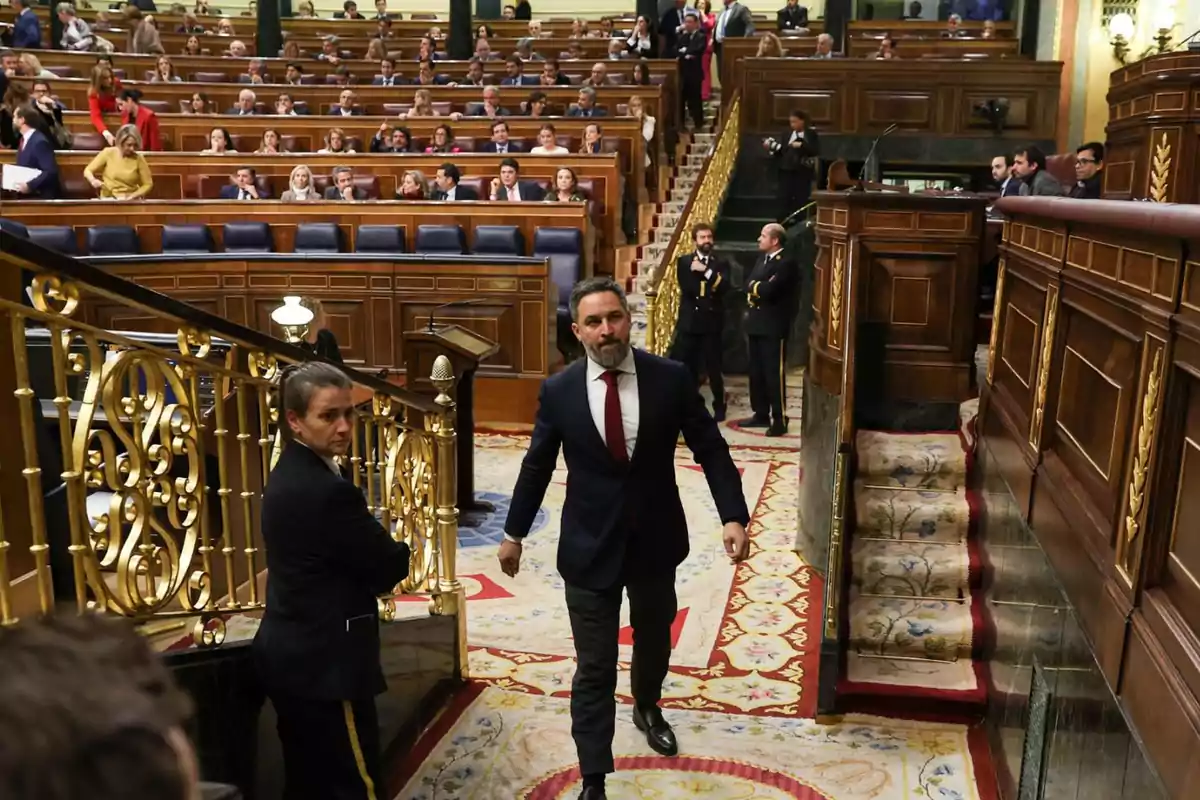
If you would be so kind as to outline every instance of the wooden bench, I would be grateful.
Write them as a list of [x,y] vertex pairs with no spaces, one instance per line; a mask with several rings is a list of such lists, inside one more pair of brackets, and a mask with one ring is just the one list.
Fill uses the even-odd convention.
[[[240,165],[254,166],[260,183],[277,199],[288,187],[290,172],[299,163],[310,167],[319,188],[325,188],[336,166],[348,166],[354,170],[356,185],[383,200],[388,214],[395,215],[422,204],[390,203],[405,171],[417,170],[432,179],[440,165],[451,161],[461,170],[464,183],[482,189],[479,196],[486,197],[491,178],[498,176],[501,157],[494,154],[416,155],[265,155],[243,154],[231,156],[149,152],[146,157],[155,181],[150,198],[174,203],[150,203],[152,207],[174,209],[183,201],[197,201],[207,206]],[[522,179],[550,183],[559,167],[565,166],[575,170],[582,191],[590,198],[599,236],[590,236],[592,226],[583,226],[585,240],[597,242],[585,254],[600,272],[612,273],[615,266],[615,246],[624,242],[617,156],[611,155],[519,158]],[[571,204],[535,203],[508,204],[482,201],[473,203],[427,203],[441,215],[436,222],[452,223],[468,217],[472,224],[517,224],[513,222],[478,222],[498,215],[527,222],[526,242],[532,243],[532,227],[554,223],[543,220]],[[82,181],[82,171],[95,155],[91,153],[63,152],[58,154],[60,174],[67,197],[77,198],[95,197],[94,191]],[[78,207],[114,216],[139,213],[145,203],[116,203],[80,200],[5,202],[5,216],[32,206],[58,208],[55,203],[73,203],[71,213]],[[274,215],[286,219],[289,209],[308,209],[308,204],[255,202],[216,205],[231,214],[260,219],[269,207]],[[323,204],[325,214],[350,216],[381,202],[348,203]],[[0,152],[0,163],[15,163],[15,152]],[[143,239],[148,252],[157,252],[157,241]],[[39,222],[35,224],[63,224],[61,215],[58,222]],[[581,216],[586,216],[586,208],[579,206]]]
[[[279,132],[285,148],[296,158],[306,158],[323,147],[325,138],[331,128],[339,127],[346,133],[356,154],[368,155],[371,141],[383,122],[406,127],[411,133],[419,155],[430,144],[435,128],[443,122],[438,119],[422,118],[402,122],[367,116],[340,118],[328,116],[251,116],[159,114],[160,127],[166,152],[198,152],[209,147],[211,130],[220,126],[229,132],[240,157],[254,159],[264,132],[269,129]],[[640,123],[628,117],[603,120],[602,146],[605,152],[617,153],[630,199],[637,199],[646,183],[645,146]],[[477,152],[491,136],[491,121],[478,118],[465,118],[452,125],[456,143],[465,154]],[[63,121],[76,136],[75,150],[98,150],[104,145],[85,112],[65,112]],[[587,120],[576,118],[555,118],[553,122],[561,145],[568,148],[570,157],[583,159],[587,170],[586,157],[578,154]],[[522,141],[526,152],[537,144],[537,136],[544,120],[517,116],[509,121],[510,139]],[[534,159],[558,165],[565,157],[513,154],[522,159]],[[119,117],[111,115],[105,118],[109,129],[115,131],[120,125]],[[444,156],[455,159],[458,154]]]

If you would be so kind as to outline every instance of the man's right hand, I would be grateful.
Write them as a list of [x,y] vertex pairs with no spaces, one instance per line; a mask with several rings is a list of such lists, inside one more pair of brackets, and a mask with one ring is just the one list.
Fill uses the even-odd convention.
[[498,556],[502,572],[509,577],[514,577],[518,574],[520,566],[520,561],[523,548],[522,544],[505,539],[500,546]]

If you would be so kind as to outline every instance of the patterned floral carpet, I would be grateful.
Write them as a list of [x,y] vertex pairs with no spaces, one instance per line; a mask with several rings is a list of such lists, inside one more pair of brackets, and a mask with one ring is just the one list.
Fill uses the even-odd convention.
[[[701,471],[682,447],[677,458],[678,481],[692,534],[692,553],[678,572],[679,613],[673,631],[674,651],[663,704],[682,744],[679,758],[656,757],[631,724],[627,674],[618,682],[617,771],[607,783],[610,798],[749,800],[792,798],[839,800],[970,800],[977,797],[967,727],[853,716],[835,725],[819,725],[807,718],[813,714],[822,589],[820,578],[795,553],[799,467],[800,382],[797,375],[789,390],[790,436],[768,440],[759,431],[725,428],[751,510],[752,558],[734,568],[723,556],[715,510]],[[472,683],[422,736],[400,778],[396,800],[486,800],[576,798],[580,789],[569,719],[569,688],[574,665],[561,581],[553,567],[565,474],[561,465],[546,497],[544,521],[527,542],[521,575],[511,580],[499,573],[494,547],[462,547],[458,564],[468,586],[468,629]],[[522,432],[496,432],[477,438],[477,488],[494,501],[505,502],[528,440]],[[731,420],[748,414],[744,381],[733,380],[728,388]],[[627,672],[631,631],[622,627],[621,672]]]
[[850,622],[852,645],[847,665],[848,687],[870,695],[872,686],[969,703],[981,702],[983,689],[973,656],[979,626],[972,590],[980,577],[972,566],[970,539],[971,507],[966,486],[969,447],[976,401],[963,405],[961,433],[906,433],[860,432],[857,443],[859,474],[856,489],[856,525],[852,554],[853,573]]

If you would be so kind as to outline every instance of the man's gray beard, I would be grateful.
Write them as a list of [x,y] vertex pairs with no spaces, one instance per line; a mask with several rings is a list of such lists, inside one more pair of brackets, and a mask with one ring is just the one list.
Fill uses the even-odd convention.
[[585,345],[585,349],[590,359],[605,369],[611,369],[616,367],[624,361],[630,350],[629,342],[616,342],[617,347],[610,347],[606,349],[601,346]]

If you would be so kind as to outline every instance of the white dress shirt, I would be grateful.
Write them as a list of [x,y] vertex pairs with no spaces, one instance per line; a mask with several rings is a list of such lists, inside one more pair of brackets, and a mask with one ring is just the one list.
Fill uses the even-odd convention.
[[[635,448],[640,420],[640,410],[635,363],[632,348],[624,359],[615,369],[621,373],[618,379],[618,394],[620,402],[624,436],[627,455],[631,458]],[[602,440],[606,442],[605,407],[608,385],[602,377],[607,370],[589,358],[587,364],[587,394],[591,415]]]

